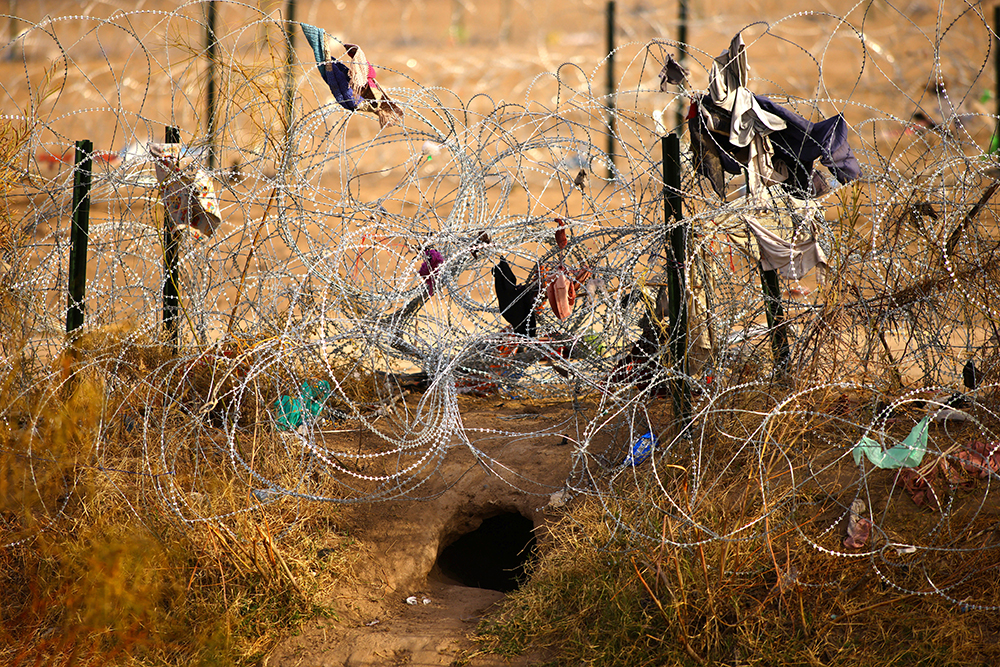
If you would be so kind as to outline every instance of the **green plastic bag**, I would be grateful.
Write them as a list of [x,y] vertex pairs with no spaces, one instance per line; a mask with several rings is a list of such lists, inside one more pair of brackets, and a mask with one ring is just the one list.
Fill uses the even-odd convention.
[[873,465],[883,469],[919,466],[924,456],[926,449],[930,416],[926,416],[915,425],[908,436],[899,444],[887,450],[883,450],[879,442],[864,436],[855,446],[852,453],[856,464],[860,466],[862,455],[866,456]]
[[319,381],[315,388],[306,380],[302,383],[300,397],[293,398],[289,395],[283,395],[275,401],[274,407],[276,427],[280,430],[293,430],[302,424],[307,415],[314,417],[319,416],[324,403],[332,391],[327,381]]

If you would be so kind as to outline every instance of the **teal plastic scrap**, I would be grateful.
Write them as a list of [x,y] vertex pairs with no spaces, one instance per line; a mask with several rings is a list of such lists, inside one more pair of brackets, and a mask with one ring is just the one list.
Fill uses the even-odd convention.
[[331,392],[330,384],[324,380],[317,383],[314,388],[308,381],[302,382],[300,397],[293,398],[289,395],[283,395],[276,400],[274,405],[275,419],[275,425],[280,430],[293,430],[300,426],[308,416],[317,417],[321,412],[324,404]]
[[879,442],[865,436],[853,447],[853,456],[856,464],[860,465],[862,456],[866,456],[870,462],[879,468],[885,469],[907,467],[916,467],[920,465],[926,451],[930,416],[925,416],[913,428],[907,437],[900,443],[887,450],[883,450]]

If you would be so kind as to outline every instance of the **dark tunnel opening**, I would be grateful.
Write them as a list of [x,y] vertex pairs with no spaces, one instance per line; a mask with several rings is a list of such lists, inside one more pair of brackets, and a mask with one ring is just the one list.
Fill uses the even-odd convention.
[[461,585],[494,590],[506,593],[513,591],[523,582],[528,565],[535,556],[536,543],[533,521],[516,512],[509,512],[485,519],[478,528],[461,536],[442,550],[436,564],[442,574]]

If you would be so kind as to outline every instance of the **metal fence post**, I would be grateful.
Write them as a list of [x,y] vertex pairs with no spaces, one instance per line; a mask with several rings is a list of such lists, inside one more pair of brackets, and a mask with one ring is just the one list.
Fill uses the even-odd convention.
[[615,135],[616,129],[616,112],[615,91],[616,87],[615,72],[615,30],[616,26],[615,9],[615,0],[608,0],[606,11],[606,34],[608,54],[607,71],[607,78],[608,100],[607,106],[608,116],[608,134],[607,151],[609,162],[609,178],[614,178],[614,170],[616,143]]
[[685,285],[686,245],[689,224],[683,221],[681,186],[680,142],[676,134],[672,133],[660,139],[663,161],[665,228],[667,232],[667,284],[669,303],[669,346],[677,379],[673,382],[672,390],[675,414],[682,424],[682,431],[690,422],[691,394],[688,382],[687,337],[688,310]]
[[89,236],[89,222],[90,196],[92,180],[92,163],[93,145],[90,140],[79,140],[76,144],[71,232],[71,245],[69,263],[69,290],[66,323],[66,333],[72,335],[84,325],[84,303],[87,274],[87,252]]
[[207,152],[207,165],[210,171],[216,168],[216,81],[216,58],[217,40],[215,31],[216,27],[217,9],[215,0],[209,0],[206,5],[207,20],[206,33],[206,52],[208,63],[208,77],[206,93],[207,121],[207,126],[206,130],[208,139]]
[[[163,247],[164,265],[163,308],[162,319],[166,338],[176,354],[179,348],[179,282],[180,284],[178,263],[179,247],[179,233],[174,228],[169,216],[165,214],[163,224]],[[178,127],[167,127],[165,133],[165,142],[169,144],[180,144],[180,132]]]
[[762,284],[766,315],[770,336],[773,356],[776,368],[782,369],[786,366],[790,356],[790,348],[781,297],[777,270],[764,270],[762,266],[758,264]]
[[[677,40],[679,43],[677,60],[678,64],[683,64],[686,58],[686,52],[685,48],[688,38],[688,0],[679,0],[678,29]],[[686,111],[680,103],[676,113],[678,131],[683,131],[683,126]]]

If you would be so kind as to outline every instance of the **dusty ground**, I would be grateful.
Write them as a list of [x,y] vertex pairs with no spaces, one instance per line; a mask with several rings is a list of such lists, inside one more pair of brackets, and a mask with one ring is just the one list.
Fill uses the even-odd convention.
[[[549,506],[551,494],[560,492],[571,471],[573,450],[556,435],[524,440],[515,432],[557,429],[571,418],[574,410],[569,402],[527,403],[491,397],[461,399],[466,428],[506,429],[513,433],[478,443],[484,459],[478,464],[466,446],[452,449],[427,484],[416,493],[422,500],[399,500],[351,509],[338,519],[351,523],[350,534],[362,543],[364,555],[356,565],[350,583],[328,600],[339,618],[311,622],[281,644],[270,657],[268,667],[364,665],[449,665],[460,658],[469,660],[469,665],[535,664],[537,656],[527,656],[508,663],[491,656],[474,656],[475,647],[469,636],[484,613],[504,597],[499,591],[455,585],[434,566],[439,551],[461,534],[475,529],[484,518],[503,512],[518,512],[534,522],[539,539],[544,545],[545,525],[559,516],[559,510]],[[490,458],[502,459],[502,466],[493,466],[497,474],[486,469]],[[404,600],[415,595],[419,604],[409,606]]]

